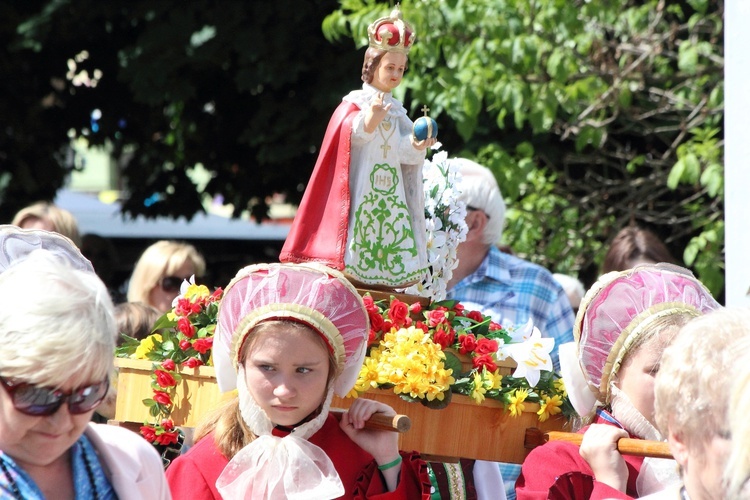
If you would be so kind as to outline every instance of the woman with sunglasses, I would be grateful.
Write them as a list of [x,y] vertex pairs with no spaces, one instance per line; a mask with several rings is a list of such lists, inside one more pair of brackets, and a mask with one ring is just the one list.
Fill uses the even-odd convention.
[[0,498],[35,500],[68,499],[169,499],[170,495],[158,454],[153,447],[130,431],[118,427],[90,423],[92,415],[107,393],[109,376],[112,372],[116,330],[112,304],[105,286],[93,272],[89,263],[66,238],[44,231],[25,231],[0,225],[0,386]]
[[202,277],[206,267],[204,258],[191,244],[167,240],[161,240],[148,247],[143,253],[137,262],[129,282],[127,296],[128,302],[141,302],[154,307],[162,313],[168,312],[172,307],[172,302],[179,294],[181,283],[192,276]]

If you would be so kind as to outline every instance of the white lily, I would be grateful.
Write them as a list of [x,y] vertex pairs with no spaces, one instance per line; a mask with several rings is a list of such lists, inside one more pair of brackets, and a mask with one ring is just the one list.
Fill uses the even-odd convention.
[[[543,338],[538,328],[533,327],[530,336],[527,337],[523,336],[524,341],[520,343],[505,344],[501,349],[517,362],[517,367],[513,374],[513,377],[524,377],[532,388],[539,382],[541,370],[550,371],[554,370],[550,354],[556,342],[551,338]],[[529,323],[523,327],[510,334],[516,341],[518,332],[526,329]]]

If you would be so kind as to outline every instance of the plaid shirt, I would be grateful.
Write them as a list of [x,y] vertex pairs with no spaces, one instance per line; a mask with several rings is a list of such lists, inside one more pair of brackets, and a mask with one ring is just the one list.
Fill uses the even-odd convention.
[[[475,309],[492,317],[494,321],[506,327],[524,324],[531,318],[534,325],[538,327],[544,337],[554,338],[555,346],[574,341],[572,331],[575,317],[566,295],[561,287],[554,279],[551,273],[542,267],[519,258],[502,252],[493,246],[479,267],[448,291],[448,298],[459,300],[468,310]],[[508,464],[499,464],[506,490],[508,500],[515,500],[515,482],[521,470],[520,464]],[[558,352],[556,347],[551,354],[555,369],[559,370]]]

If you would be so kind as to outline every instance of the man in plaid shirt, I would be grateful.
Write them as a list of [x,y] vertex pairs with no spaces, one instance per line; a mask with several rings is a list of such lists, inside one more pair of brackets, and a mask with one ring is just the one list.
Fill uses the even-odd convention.
[[[541,332],[542,336],[555,339],[555,346],[573,341],[574,314],[567,296],[550,272],[542,267],[499,250],[496,245],[500,240],[504,224],[505,205],[494,175],[489,169],[467,159],[451,159],[452,164],[458,168],[462,176],[458,186],[467,205],[466,221],[468,228],[467,240],[460,244],[457,250],[459,261],[448,287],[448,298],[458,300],[469,310],[474,309],[492,317],[494,321],[506,327],[525,324],[529,319]],[[508,500],[515,499],[515,482],[520,472],[520,464],[499,464],[502,474]],[[555,369],[559,370],[558,352],[556,347],[551,354]]]

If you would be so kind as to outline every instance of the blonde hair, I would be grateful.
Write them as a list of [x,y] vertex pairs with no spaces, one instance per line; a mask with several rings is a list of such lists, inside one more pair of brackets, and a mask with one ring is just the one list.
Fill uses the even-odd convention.
[[151,245],[143,252],[135,266],[129,282],[127,296],[128,302],[139,302],[150,304],[149,294],[158,283],[161,278],[171,275],[187,262],[191,262],[194,268],[196,277],[200,277],[204,274],[206,266],[204,259],[194,246],[185,243],[168,240],[161,240]]
[[93,272],[77,270],[45,250],[36,250],[0,275],[0,294],[3,298],[3,304],[0,308],[0,375],[11,378],[17,378],[29,383],[57,387],[72,379],[76,385],[99,380],[112,373],[116,330],[111,299],[105,285]]
[[53,227],[54,231],[67,237],[72,240],[75,245],[80,248],[81,244],[81,239],[77,222],[72,213],[51,203],[45,201],[41,201],[33,204],[22,209],[15,214],[11,224],[23,228],[26,223],[33,219],[38,219],[50,223]]
[[[196,428],[194,438],[196,442],[212,432],[215,445],[224,456],[230,460],[243,448],[256,438],[243,419],[240,412],[239,397],[235,396],[207,416]],[[263,333],[281,325],[288,326],[303,331],[309,332],[325,349],[329,356],[329,370],[326,391],[335,378],[337,365],[335,357],[322,336],[307,325],[292,320],[269,320],[260,323],[255,326],[247,337],[239,357],[240,363],[243,363],[249,353],[262,342]]]
[[[738,500],[750,498],[750,449],[747,438],[750,434],[750,397],[747,396],[750,392],[750,339],[745,337],[732,346],[732,352],[741,353],[739,358],[733,362],[738,369],[737,377],[731,386],[729,409],[729,428],[732,436],[731,449],[725,469],[724,479],[726,487],[724,498],[728,500]],[[745,324],[748,325],[747,310],[745,310]]]
[[735,374],[731,367],[737,366],[735,361],[739,350],[735,347],[737,339],[750,338],[750,311],[721,309],[692,320],[682,328],[664,353],[655,385],[655,404],[656,422],[663,435],[673,434],[681,436],[683,442],[692,446],[705,442],[727,430],[727,415],[729,404],[728,389]]

